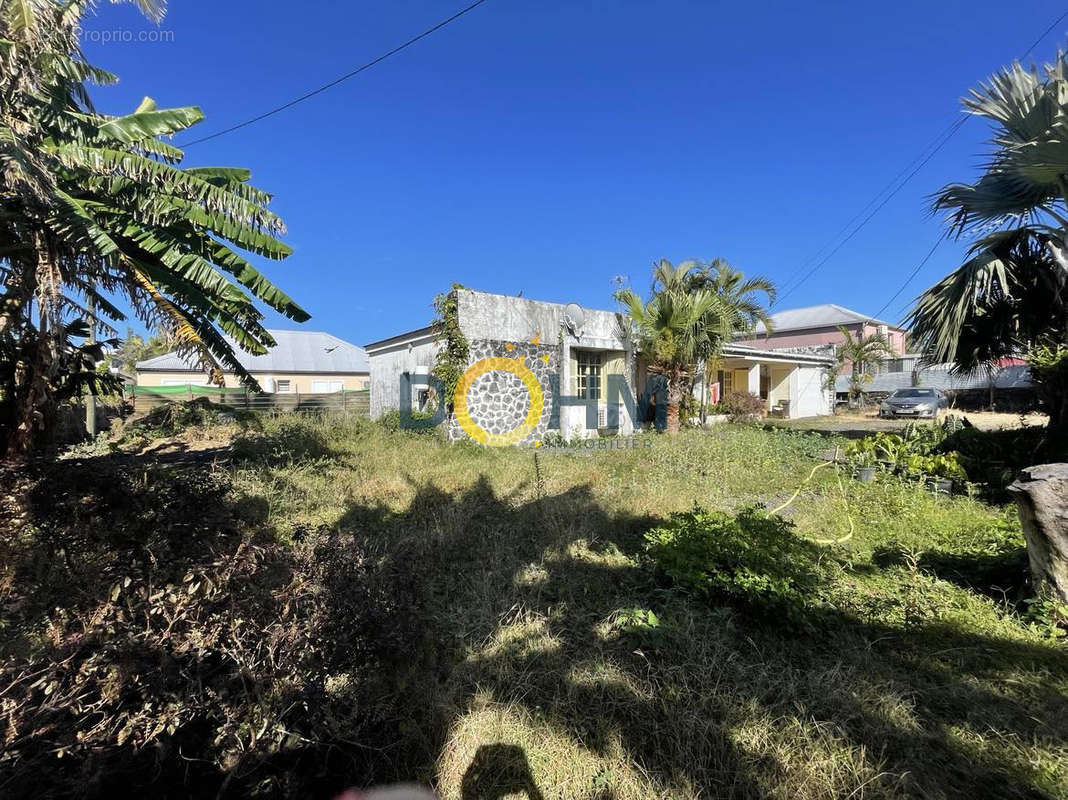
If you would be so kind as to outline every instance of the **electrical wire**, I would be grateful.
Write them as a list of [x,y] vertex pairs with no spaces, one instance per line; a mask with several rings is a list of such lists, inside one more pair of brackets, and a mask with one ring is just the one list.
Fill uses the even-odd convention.
[[930,161],[963,125],[967,118],[962,116],[949,127],[941,140],[908,174],[854,229],[796,283],[778,296],[779,303],[787,296],[799,288],[835,255],[876,216],[879,211],[888,204],[891,199]]
[[355,69],[294,99],[265,112],[229,127],[203,137],[185,143],[179,146],[185,148],[211,140],[251,125],[281,112],[320,94],[354,77],[413,45],[453,22],[483,4],[486,0],[477,0],[454,14],[390,50],[367,62]]
[[[969,117],[962,116],[951,124],[935,141],[934,149],[924,157],[919,163],[876,207],[856,228],[810,270],[791,286],[789,286],[795,279],[790,277],[787,281],[788,288],[779,295],[777,302],[781,302],[784,298],[799,288],[865,226],[942,148],[963,125]],[[1018,60],[1024,61],[1050,32],[1068,16],[1067,9],[1049,25],[1032,43]],[[928,260],[944,237],[943,234],[932,249],[917,268],[910,275],[895,294],[894,298],[900,295]],[[899,177],[895,177],[865,208],[897,181]],[[879,316],[889,303],[874,316]],[[917,163],[915,158],[910,164]],[[820,248],[817,253],[821,252],[824,248]],[[852,221],[844,227],[849,227]],[[858,214],[852,218],[857,219]]]

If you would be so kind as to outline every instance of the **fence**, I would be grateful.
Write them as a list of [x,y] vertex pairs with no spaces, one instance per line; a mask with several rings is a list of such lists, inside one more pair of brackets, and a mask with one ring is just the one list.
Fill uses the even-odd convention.
[[318,413],[334,411],[346,411],[364,415],[369,415],[369,390],[345,390],[329,393],[257,393],[244,388],[225,388],[193,385],[181,386],[147,387],[127,386],[125,392],[125,400],[132,406],[134,413],[143,413],[165,403],[184,402],[203,397],[216,404],[242,409],[270,413]]

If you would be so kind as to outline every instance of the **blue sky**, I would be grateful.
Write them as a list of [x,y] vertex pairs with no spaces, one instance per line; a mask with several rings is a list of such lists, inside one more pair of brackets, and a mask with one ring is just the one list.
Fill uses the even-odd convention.
[[[490,0],[442,31],[323,95],[250,127],[188,149],[186,164],[249,166],[254,183],[276,195],[272,207],[286,219],[293,256],[263,269],[314,315],[306,325],[361,344],[428,323],[431,297],[455,281],[483,290],[609,308],[615,275],[644,291],[653,259],[726,258],[742,269],[785,285],[878,192],[953,121],[966,90],[1021,53],[1066,9],[1056,2],[1001,2],[789,3]],[[213,3],[174,0],[161,26],[170,42],[103,42],[99,31],[150,29],[133,7],[105,5],[85,25],[90,60],[121,75],[121,84],[94,93],[101,111],[125,114],[146,94],[163,106],[199,105],[208,117],[176,144],[213,132],[266,110],[354,68],[461,8],[464,0],[375,0],[371,2],[236,0]],[[877,312],[937,240],[942,227],[929,213],[927,196],[948,181],[971,179],[981,162],[988,128],[973,119],[862,230],[779,307],[835,302],[868,314]],[[913,296],[959,263],[963,245],[946,242],[884,316],[898,320]],[[1049,61],[1068,33],[1067,19],[1047,35],[1031,57]],[[274,327],[296,327],[272,314]]]

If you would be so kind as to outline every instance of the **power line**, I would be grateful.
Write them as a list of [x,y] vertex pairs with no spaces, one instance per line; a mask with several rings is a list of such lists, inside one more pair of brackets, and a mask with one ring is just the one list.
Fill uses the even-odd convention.
[[[962,116],[956,120],[935,140],[934,149],[919,161],[919,163],[850,233],[811,269],[778,297],[778,303],[799,288],[865,226],[945,145],[967,120],[968,116]],[[1026,59],[1048,34],[1068,16],[1067,9],[1039,35],[1020,58],[1019,61]],[[909,169],[907,165],[905,169],[900,173],[866,205],[865,209],[899,180],[902,173]],[[918,267],[894,296],[899,295],[918,272]],[[943,238],[939,237],[932,251],[924,259],[920,266],[924,265]],[[842,228],[847,229],[864,209]],[[830,241],[834,241],[843,231],[839,231]],[[795,279],[791,278],[787,282],[788,286]],[[916,163],[919,156],[908,165]],[[826,245],[816,252],[821,252]]]
[[956,119],[922,150],[918,156],[911,161],[900,171],[862,208],[815,252],[781,287],[785,291],[790,284],[797,279],[798,275],[817,259],[823,252],[856,223],[869,208],[874,204],[915,166],[931,148],[937,146],[942,139],[952,134],[954,126],[960,122]]
[[[946,236],[943,231],[930,250],[916,267],[912,271],[890,299],[873,317],[879,317],[906,288],[926,264]],[[1031,53],[1052,30],[1057,25],[1068,16],[1067,10],[1045,29],[1018,60],[1023,62]]]
[[945,238],[945,233],[936,240],[936,241],[924,257],[908,276],[904,282],[894,294],[872,317],[872,319],[880,317],[901,294],[909,283],[914,279],[919,272],[931,258],[936,250]]
[[916,165],[897,186],[879,202],[871,212],[843,239],[825,256],[821,259],[791,287],[777,297],[780,302],[787,296],[796,290],[835,255],[861,230],[871,221],[874,217],[941,149],[949,140],[963,125],[968,117],[961,117],[954,121],[941,136],[941,140],[936,139],[937,143],[931,151],[917,163],[915,159],[911,163]]
[[399,45],[345,74],[294,99],[272,109],[227,128],[183,144],[184,148],[223,136],[277,114],[328,90],[376,65],[411,46],[441,29],[483,4],[487,0],[477,0],[459,11]]

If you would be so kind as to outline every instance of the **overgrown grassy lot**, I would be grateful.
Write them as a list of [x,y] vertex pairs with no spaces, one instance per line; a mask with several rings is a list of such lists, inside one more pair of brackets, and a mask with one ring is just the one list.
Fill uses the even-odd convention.
[[811,434],[733,426],[671,438],[643,434],[634,449],[528,450],[453,446],[358,419],[279,419],[239,432],[232,448],[224,442],[237,429],[187,430],[192,453],[84,456],[41,466],[34,475],[9,475],[3,547],[0,708],[5,717],[0,794],[71,797],[147,791],[160,795],[328,797],[343,786],[398,780],[431,782],[443,798],[567,798],[1068,797],[1068,652],[1042,614],[1027,605],[1026,558],[1014,512],[967,498],[946,498],[889,478],[866,486],[822,469],[777,519],[752,507],[782,505],[807,476],[830,440]]

